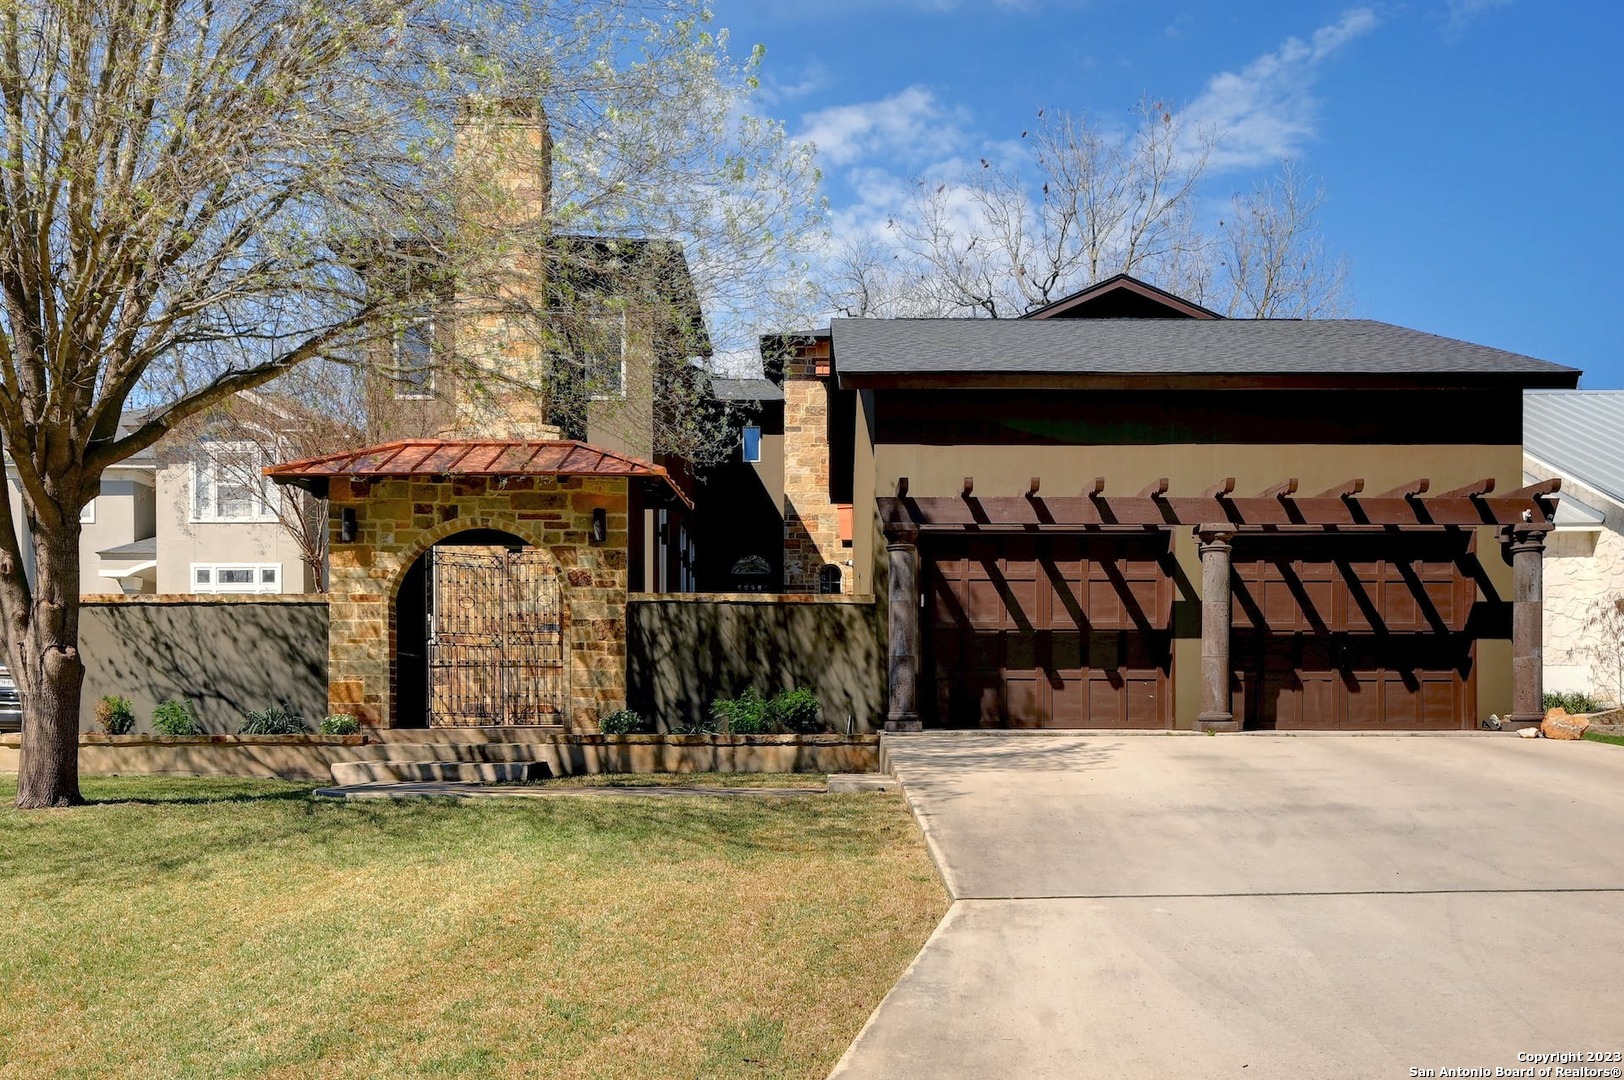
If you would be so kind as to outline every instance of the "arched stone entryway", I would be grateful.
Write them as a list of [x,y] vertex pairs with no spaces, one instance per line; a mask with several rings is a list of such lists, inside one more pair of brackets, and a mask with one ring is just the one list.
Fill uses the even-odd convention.
[[395,727],[538,726],[563,724],[568,710],[568,672],[563,644],[567,615],[558,567],[549,552],[508,531],[472,528],[450,534],[425,549],[403,574],[391,604]]
[[545,554],[560,589],[564,617],[559,628],[565,704],[560,719],[573,731],[596,731],[600,717],[624,707],[626,691],[626,608],[633,505],[690,504],[661,467],[580,443],[465,440],[412,440],[275,466],[267,472],[279,483],[297,483],[330,500],[330,570],[329,698],[331,711],[353,714],[366,723],[385,727],[397,722],[397,605],[405,579],[424,552],[445,539],[476,529],[507,534]]

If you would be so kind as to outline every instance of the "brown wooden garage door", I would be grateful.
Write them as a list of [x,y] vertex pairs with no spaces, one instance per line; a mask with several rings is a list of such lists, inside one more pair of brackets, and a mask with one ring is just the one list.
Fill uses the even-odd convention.
[[1173,587],[1166,569],[1167,538],[1165,533],[1124,537],[1072,538],[992,538],[936,542],[923,550],[927,614],[924,704],[935,708],[935,722],[948,726],[1082,727],[1164,727],[1171,721],[1169,618]]
[[1469,534],[1435,534],[1400,538],[1238,538],[1234,550],[1232,655],[1236,670],[1232,707],[1249,728],[1308,729],[1451,729],[1471,726],[1475,718],[1474,648],[1466,627],[1476,594]]

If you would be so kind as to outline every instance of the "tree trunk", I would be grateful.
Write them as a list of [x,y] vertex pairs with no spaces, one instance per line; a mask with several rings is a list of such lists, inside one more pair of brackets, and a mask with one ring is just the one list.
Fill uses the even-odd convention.
[[30,616],[21,642],[14,642],[11,652],[23,704],[23,725],[18,785],[17,807],[27,809],[81,804],[77,755],[80,705],[84,668],[77,648],[80,582],[79,555],[80,526],[75,515],[55,537],[36,531],[33,538],[37,573]]

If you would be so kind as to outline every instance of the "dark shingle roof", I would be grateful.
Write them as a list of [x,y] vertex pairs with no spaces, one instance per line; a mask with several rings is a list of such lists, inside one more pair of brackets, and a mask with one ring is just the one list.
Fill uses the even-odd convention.
[[1527,453],[1562,474],[1624,504],[1624,391],[1558,391],[1526,393],[1523,398],[1524,446]]
[[157,552],[157,541],[155,536],[100,550],[96,553],[102,556],[118,558],[120,557],[155,556]]
[[782,401],[784,397],[781,387],[767,379],[727,379],[717,378],[712,380],[712,391],[718,399],[725,401]]
[[1163,319],[1033,320],[951,319],[881,320],[841,319],[831,324],[835,369],[843,375],[1025,374],[1104,375],[1414,375],[1523,376],[1533,385],[1569,385],[1579,374],[1574,369],[1510,352],[1368,320],[1167,320]]

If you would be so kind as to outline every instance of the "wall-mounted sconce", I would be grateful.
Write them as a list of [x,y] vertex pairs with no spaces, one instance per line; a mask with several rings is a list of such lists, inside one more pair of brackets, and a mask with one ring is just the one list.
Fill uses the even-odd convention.
[[599,507],[592,510],[590,537],[591,543],[600,544],[606,541],[607,535],[607,514],[606,509]]
[[357,512],[355,508],[343,508],[341,512],[340,531],[340,543],[355,543],[358,533],[358,523]]

